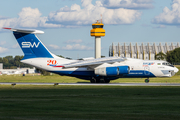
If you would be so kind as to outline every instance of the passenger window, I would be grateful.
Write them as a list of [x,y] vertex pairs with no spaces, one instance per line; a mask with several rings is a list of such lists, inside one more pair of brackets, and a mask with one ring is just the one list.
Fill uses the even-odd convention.
[[157,65],[161,65],[161,63],[157,63]]

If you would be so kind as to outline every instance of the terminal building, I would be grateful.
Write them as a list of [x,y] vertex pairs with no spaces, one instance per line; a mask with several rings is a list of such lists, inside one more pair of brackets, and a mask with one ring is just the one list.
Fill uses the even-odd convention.
[[109,56],[118,56],[130,58],[134,58],[146,60],[153,60],[155,59],[155,55],[159,53],[159,52],[163,52],[165,54],[169,51],[171,51],[175,49],[176,48],[180,48],[179,43],[115,43],[117,44],[113,43],[112,44],[109,48]]
[[21,74],[32,74],[37,73],[36,69],[34,66],[31,70],[31,68],[24,68],[10,69],[3,69],[3,63],[0,63],[0,75],[4,74],[8,75]]

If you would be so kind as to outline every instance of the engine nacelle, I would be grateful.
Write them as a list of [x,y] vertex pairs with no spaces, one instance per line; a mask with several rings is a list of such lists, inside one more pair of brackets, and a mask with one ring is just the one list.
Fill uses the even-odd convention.
[[103,67],[97,68],[95,69],[95,73],[96,75],[105,76],[116,76],[124,74],[129,74],[130,69],[129,66],[117,66],[113,67]]

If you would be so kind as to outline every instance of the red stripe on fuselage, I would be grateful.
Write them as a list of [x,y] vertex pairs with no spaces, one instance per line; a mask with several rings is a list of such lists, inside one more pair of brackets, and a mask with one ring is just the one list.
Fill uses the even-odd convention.
[[63,66],[52,66],[55,67],[65,67]]

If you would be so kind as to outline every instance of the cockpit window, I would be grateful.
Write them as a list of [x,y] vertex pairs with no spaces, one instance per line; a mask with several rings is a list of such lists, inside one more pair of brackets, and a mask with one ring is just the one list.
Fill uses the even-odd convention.
[[167,62],[165,62],[161,64],[164,65],[174,67],[173,65]]

